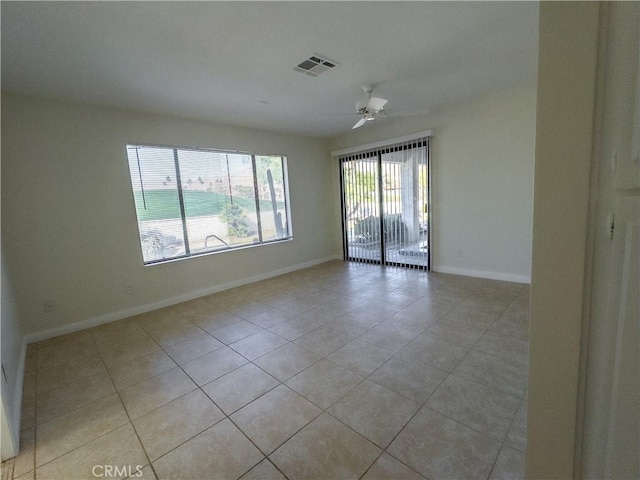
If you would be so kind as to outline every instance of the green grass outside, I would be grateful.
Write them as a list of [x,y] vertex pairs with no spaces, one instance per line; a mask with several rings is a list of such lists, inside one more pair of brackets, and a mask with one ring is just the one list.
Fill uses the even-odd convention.
[[[134,192],[134,196],[138,219],[142,221],[181,218],[177,194],[176,190],[162,189],[145,191],[146,209],[141,190]],[[191,217],[219,215],[226,203],[230,201],[230,196],[217,192],[183,191],[186,216]],[[255,200],[233,196],[233,203],[241,206],[249,212],[255,211]],[[272,211],[271,200],[260,200],[260,211]],[[284,202],[278,202],[278,209],[284,210]]]

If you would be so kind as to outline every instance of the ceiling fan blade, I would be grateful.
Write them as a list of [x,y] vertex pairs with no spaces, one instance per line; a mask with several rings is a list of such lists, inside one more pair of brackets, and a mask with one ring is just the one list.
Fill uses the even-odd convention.
[[359,128],[360,127],[365,124],[367,120],[365,118],[361,118],[352,128],[353,129]]
[[382,109],[386,104],[388,101],[385,99],[377,97],[371,97],[368,102],[367,107],[369,109],[374,111],[378,111]]

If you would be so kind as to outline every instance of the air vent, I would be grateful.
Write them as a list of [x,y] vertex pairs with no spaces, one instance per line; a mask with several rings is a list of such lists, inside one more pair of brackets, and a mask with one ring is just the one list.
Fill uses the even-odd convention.
[[322,73],[335,67],[336,66],[336,62],[321,57],[316,55],[314,55],[307,59],[306,59],[297,65],[294,69],[296,71],[310,76],[315,77]]

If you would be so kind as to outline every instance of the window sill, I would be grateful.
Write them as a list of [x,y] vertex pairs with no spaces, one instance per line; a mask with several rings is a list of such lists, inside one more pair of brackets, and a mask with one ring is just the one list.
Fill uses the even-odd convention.
[[186,260],[190,260],[213,255],[224,253],[256,248],[285,243],[289,242],[293,240],[293,236],[289,237],[260,243],[235,246],[226,247],[214,250],[205,251],[200,253],[190,254],[192,255],[159,260],[151,262],[144,263],[143,267],[152,267],[180,262]]

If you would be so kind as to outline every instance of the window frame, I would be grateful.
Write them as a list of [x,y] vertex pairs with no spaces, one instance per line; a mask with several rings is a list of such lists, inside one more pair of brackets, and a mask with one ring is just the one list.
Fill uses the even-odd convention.
[[[191,147],[171,145],[163,145],[138,142],[125,142],[125,150],[131,191],[138,233],[138,241],[144,267],[174,262],[192,258],[286,242],[293,240],[293,230],[291,218],[288,166],[287,156],[283,154],[258,154],[250,152],[235,150],[228,150],[206,147]],[[193,252],[190,251],[187,221],[190,217],[186,214],[182,182],[178,181],[181,177],[178,151],[207,152],[217,154],[247,155],[251,160],[256,221],[258,233],[258,241],[236,245],[228,245],[213,249]],[[129,149],[144,148],[171,150],[174,160],[175,175],[177,180],[176,185],[180,215],[179,219],[182,224],[182,231],[185,253],[180,255],[154,260],[145,260],[142,241],[141,221],[139,217],[135,196]],[[286,236],[267,240],[263,239],[258,177],[257,176],[257,159],[266,157],[280,158],[282,170],[283,199],[286,224]]]

